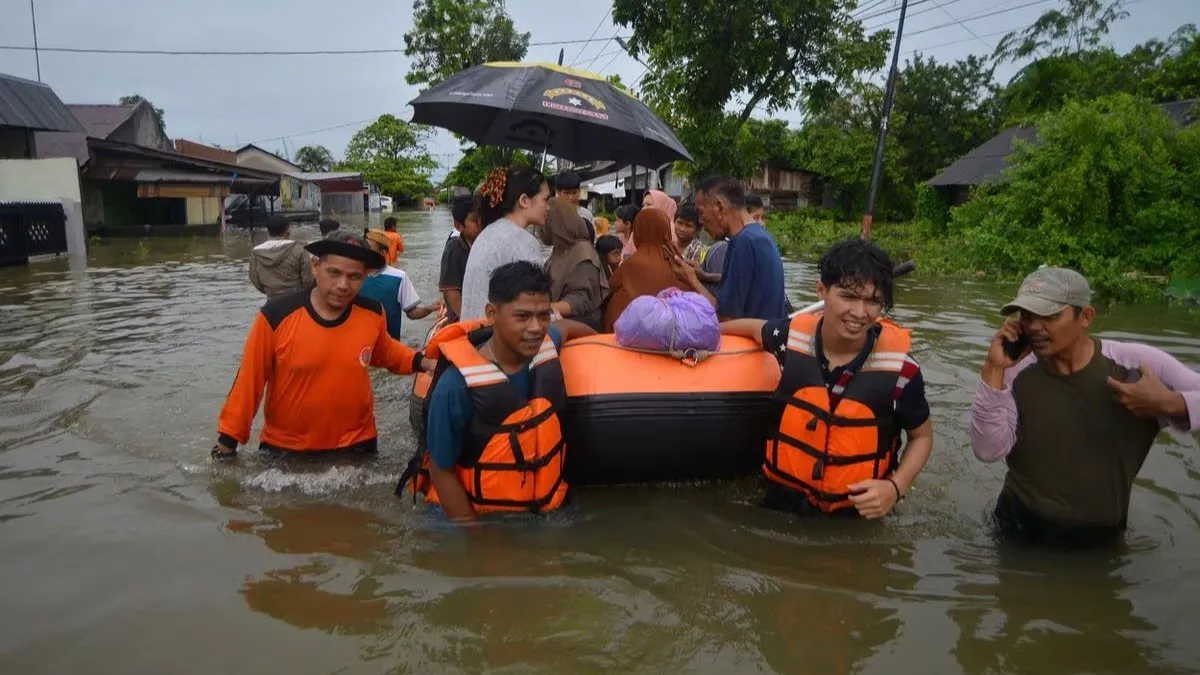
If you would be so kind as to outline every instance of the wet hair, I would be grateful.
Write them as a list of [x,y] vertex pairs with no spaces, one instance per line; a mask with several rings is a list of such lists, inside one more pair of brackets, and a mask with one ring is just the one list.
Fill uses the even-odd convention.
[[483,220],[484,227],[515,211],[521,195],[533,199],[540,191],[542,186],[546,184],[546,178],[542,172],[531,167],[519,165],[510,167],[505,170],[505,185],[502,198],[498,204],[493,207],[489,199],[484,199]]
[[747,207],[747,194],[741,181],[728,176],[714,176],[706,178],[699,183],[696,189],[697,193],[722,197],[735,209]]
[[878,246],[871,242],[855,238],[838,242],[828,249],[818,262],[818,271],[821,283],[827,288],[836,285],[846,288],[857,289],[869,283],[874,285],[881,298],[881,304],[885,312],[893,307],[893,264],[889,256]]
[[265,226],[269,235],[275,237],[282,236],[288,232],[290,222],[284,217],[280,215],[275,215],[269,217],[266,221]]
[[573,171],[568,171],[558,174],[555,178],[555,187],[559,190],[576,190],[580,189],[581,181],[579,174]]
[[394,231],[397,225],[398,220],[394,217],[389,217],[384,220],[383,226],[385,230],[390,231]]
[[475,208],[477,200],[474,195],[464,195],[455,198],[451,205],[451,213],[453,220],[456,224],[464,224],[467,218]]
[[758,209],[764,209],[764,204],[762,198],[754,193],[747,193],[745,197],[745,206],[747,210]]
[[619,238],[614,235],[603,235],[596,240],[595,248],[602,259],[613,251],[618,251],[623,249],[623,244]]
[[319,223],[319,227],[322,237],[328,236],[332,232],[339,230],[340,226],[339,222],[331,218],[321,219]]
[[699,221],[698,213],[693,203],[687,203],[680,207],[675,217],[676,221],[683,221],[693,228],[698,230],[700,226]]
[[628,204],[619,207],[616,212],[616,215],[618,219],[631,224],[636,218],[641,208],[640,206],[632,204]]
[[543,294],[549,296],[551,287],[550,279],[542,266],[528,261],[517,261],[498,266],[490,277],[488,292],[488,301],[493,305],[498,306],[516,301],[521,294]]

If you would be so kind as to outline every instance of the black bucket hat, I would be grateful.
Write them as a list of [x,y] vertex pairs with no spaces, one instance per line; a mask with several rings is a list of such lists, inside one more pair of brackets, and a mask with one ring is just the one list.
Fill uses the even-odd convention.
[[386,263],[384,257],[369,247],[364,236],[348,231],[338,230],[330,233],[327,237],[312,242],[306,245],[305,249],[314,256],[321,257],[328,255],[334,255],[347,258],[361,262],[369,269],[382,269]]

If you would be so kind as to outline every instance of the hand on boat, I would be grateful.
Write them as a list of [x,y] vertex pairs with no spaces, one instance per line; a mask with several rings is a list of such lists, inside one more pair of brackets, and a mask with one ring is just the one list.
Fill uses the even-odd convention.
[[849,499],[862,517],[869,519],[877,519],[887,514],[898,500],[899,496],[897,488],[890,480],[867,480],[852,484],[847,488],[850,493]]

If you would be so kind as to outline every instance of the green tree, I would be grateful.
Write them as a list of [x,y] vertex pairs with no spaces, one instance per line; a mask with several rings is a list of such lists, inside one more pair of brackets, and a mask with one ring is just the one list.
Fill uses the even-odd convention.
[[932,178],[936,173],[999,132],[1000,112],[996,97],[999,87],[994,78],[994,68],[983,58],[974,55],[952,63],[938,63],[936,59],[918,54],[903,67],[896,88],[894,108],[903,116],[903,124],[892,124],[888,140],[901,148],[905,203],[911,198],[907,193],[915,184]]
[[140,95],[134,94],[120,97],[119,102],[120,105],[133,106],[143,101],[150,103],[156,118],[159,124],[165,132],[165,121],[164,110],[155,106],[146,99]]
[[521,164],[528,166],[536,166],[535,156],[528,152],[492,146],[473,146],[465,149],[457,164],[441,182],[446,186],[459,186],[473,189],[480,184],[491,170],[498,166]]
[[1194,189],[1200,182],[1200,126],[1181,129],[1151,103],[1126,94],[1085,102],[1072,102],[1038,120],[1038,143],[1019,145],[1003,181],[980,186],[972,200],[952,212],[952,236],[962,243],[962,250],[978,267],[1020,276],[1042,264],[1074,266],[1090,277],[1101,291],[1119,294],[1129,286],[1128,272],[1168,275],[1173,273],[1194,274],[1200,269],[1200,194]]
[[414,26],[404,35],[405,55],[411,59],[411,70],[406,76],[407,84],[432,86],[460,71],[492,61],[521,61],[527,53],[530,33],[516,31],[512,19],[507,15],[504,0],[415,0],[413,7]]
[[375,122],[356,133],[347,146],[344,161],[338,167],[347,170],[361,171],[366,180],[379,184],[384,194],[403,199],[416,199],[429,193],[432,189],[430,178],[433,170],[438,166],[424,147],[424,141],[428,133],[424,128],[403,121],[389,114],[384,114]]
[[304,146],[297,150],[295,157],[295,163],[303,168],[306,172],[328,172],[335,162],[330,151],[322,145],[315,146]]
[[[826,102],[808,118],[795,137],[795,158],[800,166],[823,177],[832,190],[845,215],[860,214],[866,205],[883,96],[883,88],[871,83],[854,83],[844,93]],[[904,149],[892,140],[886,144],[876,217],[881,220],[909,217],[911,213],[911,200],[897,195],[907,183],[904,171]],[[893,128],[901,128],[906,122],[904,111],[893,108],[890,122]]]
[[1002,38],[995,49],[994,56],[998,61],[1018,61],[1031,57],[1060,56],[1098,49],[1113,24],[1129,16],[1128,12],[1124,10],[1125,0],[1065,0],[1066,6],[1062,9],[1049,10],[1041,15],[1038,20],[1023,30],[1010,32]]
[[726,172],[745,178],[756,166],[736,152],[744,127],[755,109],[771,111],[800,107],[855,79],[862,72],[883,66],[891,34],[885,31],[866,37],[862,24],[851,16],[856,0],[746,0],[734,3],[713,3],[708,0],[614,0],[613,19],[618,25],[633,29],[627,43],[634,55],[645,53],[650,66],[639,87],[648,105],[673,127],[696,159],[690,173]]

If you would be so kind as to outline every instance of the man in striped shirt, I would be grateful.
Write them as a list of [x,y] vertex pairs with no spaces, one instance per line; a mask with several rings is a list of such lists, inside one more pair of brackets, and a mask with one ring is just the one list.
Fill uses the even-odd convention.
[[[845,487],[856,510],[863,517],[881,517],[910,489],[931,454],[933,434],[921,368],[909,353],[875,348],[885,327],[878,321],[892,303],[893,276],[891,260],[874,244],[856,239],[836,243],[819,261],[818,295],[827,303],[812,336],[792,335],[793,317],[767,321],[746,319],[722,323],[722,334],[752,338],[779,360],[782,368],[789,355],[789,340],[815,355],[824,384],[828,390],[832,413],[839,414],[838,404],[860,370],[896,373],[892,396],[894,407],[888,428],[905,435],[907,441],[895,472],[875,480],[865,480]],[[813,512],[803,494],[773,482],[768,482],[767,506],[804,513]]]

